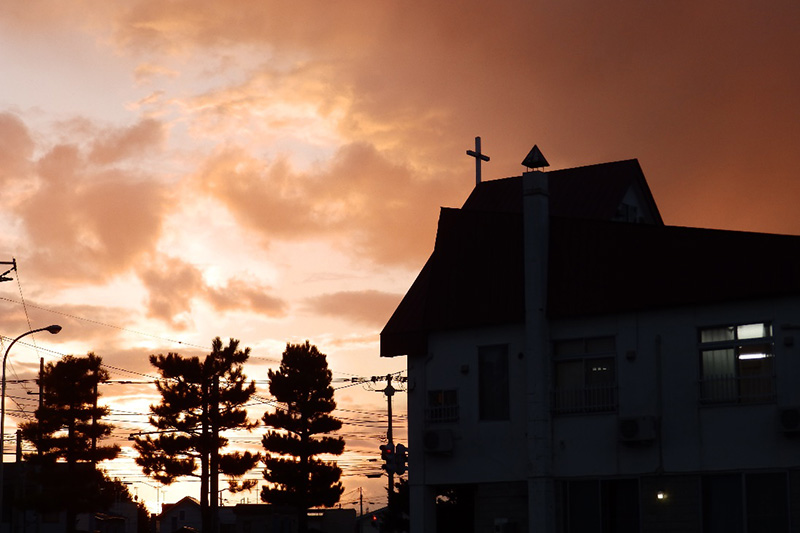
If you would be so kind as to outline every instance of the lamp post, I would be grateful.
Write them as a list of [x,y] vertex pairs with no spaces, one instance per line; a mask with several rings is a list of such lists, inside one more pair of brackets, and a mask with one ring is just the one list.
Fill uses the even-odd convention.
[[55,334],[59,333],[63,328],[59,325],[52,325],[28,331],[20,335],[11,341],[7,348],[3,357],[2,368],[2,384],[0,387],[0,527],[2,527],[3,519],[3,515],[4,479],[3,475],[4,457],[4,429],[5,407],[6,377],[6,363],[10,350],[17,341],[28,335],[43,331]]

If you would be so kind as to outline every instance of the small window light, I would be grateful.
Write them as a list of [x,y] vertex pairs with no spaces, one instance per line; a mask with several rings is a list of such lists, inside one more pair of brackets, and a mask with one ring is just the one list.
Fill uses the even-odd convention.
[[663,501],[668,499],[668,494],[664,491],[658,491],[656,496],[658,500]]
[[769,357],[769,354],[761,353],[751,353],[749,354],[740,354],[739,356],[739,360],[750,360],[765,359]]

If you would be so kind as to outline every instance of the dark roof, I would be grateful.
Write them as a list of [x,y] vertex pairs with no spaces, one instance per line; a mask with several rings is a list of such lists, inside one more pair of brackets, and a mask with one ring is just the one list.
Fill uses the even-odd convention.
[[[800,236],[791,236],[619,222],[551,215],[547,312],[551,318],[590,315],[776,296],[800,292]],[[521,209],[509,209],[521,196],[521,180],[510,179],[481,183],[462,209],[442,209],[434,251],[381,333],[381,356],[426,353],[428,332],[524,322],[523,230]],[[550,206],[558,206],[560,194],[553,191],[551,178]]]
[[523,257],[521,213],[493,213],[445,208],[441,210],[434,251],[381,333],[381,355],[398,355],[425,352],[428,331],[507,323],[520,319],[524,312],[524,299],[518,285],[523,275]]
[[[653,197],[637,159],[627,160],[553,171],[548,172],[549,202],[550,215],[610,220],[616,217],[618,208],[626,192],[633,186],[638,187],[644,196],[651,215],[658,224],[663,224]],[[461,209],[467,210],[522,212],[522,176],[482,182],[475,187]]]
[[552,218],[548,293],[548,314],[553,317],[597,314],[682,305],[690,305],[769,297],[800,293],[800,237],[792,236],[669,226],[654,226],[560,218]]

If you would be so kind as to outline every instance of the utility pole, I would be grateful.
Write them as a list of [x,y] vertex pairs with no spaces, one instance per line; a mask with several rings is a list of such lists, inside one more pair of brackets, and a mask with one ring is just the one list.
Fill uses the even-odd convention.
[[12,261],[0,261],[0,265],[11,265],[11,267],[0,275],[0,282],[10,281],[14,278],[8,276],[12,271],[16,271],[17,267],[15,258],[12,258]]
[[[383,392],[387,398],[387,411],[388,415],[387,436],[387,441],[389,446],[394,447],[392,425],[392,398],[396,390],[392,385],[392,374],[387,374],[385,378],[386,380],[386,387],[378,392]],[[388,483],[388,488],[387,503],[391,509],[391,507],[394,490],[394,471],[391,469],[387,469]]]

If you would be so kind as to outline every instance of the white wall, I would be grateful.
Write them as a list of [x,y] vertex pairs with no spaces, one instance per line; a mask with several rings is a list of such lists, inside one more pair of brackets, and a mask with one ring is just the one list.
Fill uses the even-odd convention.
[[[618,412],[555,416],[553,420],[554,473],[557,477],[631,475],[655,472],[692,472],[737,469],[781,468],[795,465],[800,452],[800,436],[791,439],[780,431],[778,414],[781,407],[800,406],[800,302],[788,298],[721,305],[679,308],[640,313],[555,321],[551,323],[551,339],[613,335],[616,339],[619,404]],[[409,358],[409,375],[414,385],[409,395],[412,455],[410,474],[414,478],[414,461],[426,476],[415,483],[434,484],[498,482],[525,479],[529,471],[525,451],[525,358],[524,354],[522,325],[435,334],[430,337],[428,357]],[[773,323],[775,365],[777,376],[777,403],[750,405],[699,405],[700,360],[697,327],[766,321]],[[478,346],[508,343],[511,403],[510,421],[498,422],[478,421]],[[461,414],[458,423],[422,424],[428,389],[457,389]],[[617,435],[620,417],[655,416],[660,422],[660,435],[652,444],[632,445],[621,442]],[[456,439],[452,456],[422,455],[421,435],[425,428],[451,428]]]

